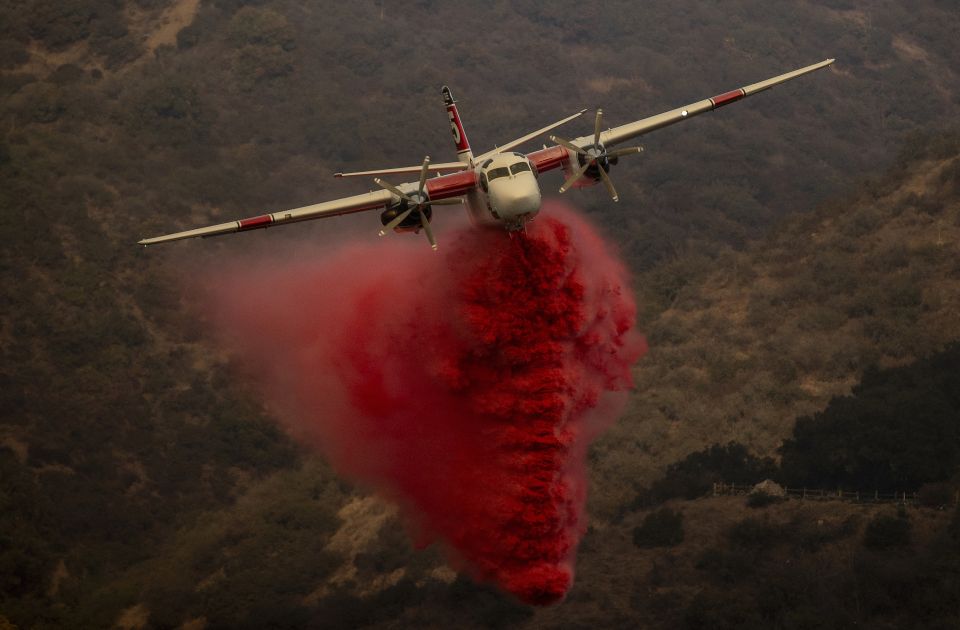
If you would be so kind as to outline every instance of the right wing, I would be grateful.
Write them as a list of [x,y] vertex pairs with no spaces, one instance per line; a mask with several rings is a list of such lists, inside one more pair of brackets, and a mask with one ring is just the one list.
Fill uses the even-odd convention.
[[[756,83],[656,115],[600,132],[600,143],[605,147],[611,147],[630,139],[716,109],[723,106],[790,80],[826,67],[833,63],[835,59],[828,59],[821,62]],[[539,173],[562,167],[566,169],[574,158],[575,153],[564,146],[557,144],[528,154],[527,158],[533,163]],[[585,148],[594,145],[595,135],[589,135],[576,138],[568,142],[576,147]]]
[[[666,112],[601,132],[600,141],[604,146],[612,146],[641,135],[688,119],[700,114],[708,112],[751,95],[768,89],[774,86],[826,67],[834,63],[835,59],[828,59],[821,62],[756,83],[706,99]],[[576,146],[586,146],[593,143],[593,135],[580,137],[572,141]]]
[[380,190],[303,207],[229,222],[141,240],[137,243],[143,246],[197,237],[208,237],[237,232],[269,227],[276,224],[282,224],[354,213],[383,207],[390,203],[393,197],[392,193],[386,190]]

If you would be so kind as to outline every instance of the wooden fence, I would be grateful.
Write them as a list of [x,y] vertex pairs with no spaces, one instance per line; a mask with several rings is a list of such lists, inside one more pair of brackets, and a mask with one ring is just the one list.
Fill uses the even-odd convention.
[[[787,497],[796,499],[820,501],[829,500],[837,500],[862,503],[890,503],[906,505],[920,505],[920,498],[917,492],[903,492],[891,493],[847,491],[841,489],[833,490],[801,488],[783,488]],[[713,484],[713,496],[749,495],[753,490],[755,485],[717,482]],[[955,492],[951,505],[960,505],[960,492]]]

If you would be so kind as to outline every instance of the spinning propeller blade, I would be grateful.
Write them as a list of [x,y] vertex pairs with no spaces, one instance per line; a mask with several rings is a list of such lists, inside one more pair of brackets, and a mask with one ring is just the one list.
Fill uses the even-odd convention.
[[379,236],[384,236],[388,231],[392,230],[402,223],[413,211],[414,207],[409,207],[409,208],[392,220],[379,231]]
[[426,236],[432,248],[436,250],[438,246],[426,210],[433,205],[451,205],[463,203],[457,198],[450,198],[434,200],[429,200],[425,192],[425,185],[430,169],[430,156],[425,156],[420,174],[417,193],[415,198],[389,183],[379,178],[373,179],[377,184],[395,195],[408,204],[407,209],[397,216],[380,230],[379,235],[382,236],[400,225],[415,211]]
[[595,118],[593,144],[588,147],[580,147],[565,139],[554,135],[550,136],[551,141],[577,154],[582,164],[577,171],[568,178],[559,189],[560,194],[566,192],[591,169],[595,170],[596,174],[591,172],[589,176],[600,179],[615,203],[619,200],[618,194],[607,172],[611,165],[611,159],[614,163],[619,157],[642,152],[643,146],[629,147],[608,151],[600,142],[602,123],[602,109],[598,109]]

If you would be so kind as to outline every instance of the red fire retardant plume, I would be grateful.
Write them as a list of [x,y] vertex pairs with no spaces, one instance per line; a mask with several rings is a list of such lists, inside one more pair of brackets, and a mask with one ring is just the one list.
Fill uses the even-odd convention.
[[211,284],[217,323],[235,339],[280,419],[292,433],[320,449],[342,475],[372,487],[399,504],[420,545],[442,540],[452,563],[480,580],[492,581],[526,603],[543,605],[560,601],[572,584],[576,546],[585,529],[586,447],[617,417],[631,382],[630,367],[647,350],[643,338],[634,332],[635,308],[624,269],[591,227],[568,208],[549,203],[524,234],[466,228],[442,234],[441,250],[433,253],[420,238],[389,238],[294,262],[247,265],[224,285],[222,270]]

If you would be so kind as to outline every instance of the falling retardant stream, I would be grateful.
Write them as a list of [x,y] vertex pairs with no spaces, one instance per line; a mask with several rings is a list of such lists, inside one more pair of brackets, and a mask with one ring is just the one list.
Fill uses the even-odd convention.
[[590,443],[618,417],[631,384],[631,365],[647,350],[643,337],[634,331],[636,310],[624,267],[587,222],[566,206],[550,201],[523,233],[467,228],[442,234],[441,251],[433,252],[418,238],[396,238],[357,244],[287,262],[260,263],[251,271],[247,261],[233,281],[223,282],[222,266],[205,297],[217,325],[237,348],[280,421],[289,432],[322,452],[341,475],[371,488],[398,505],[418,546],[441,540],[451,565],[479,580],[492,582],[528,604],[545,605],[561,601],[572,584],[576,547],[586,528],[586,452]]

